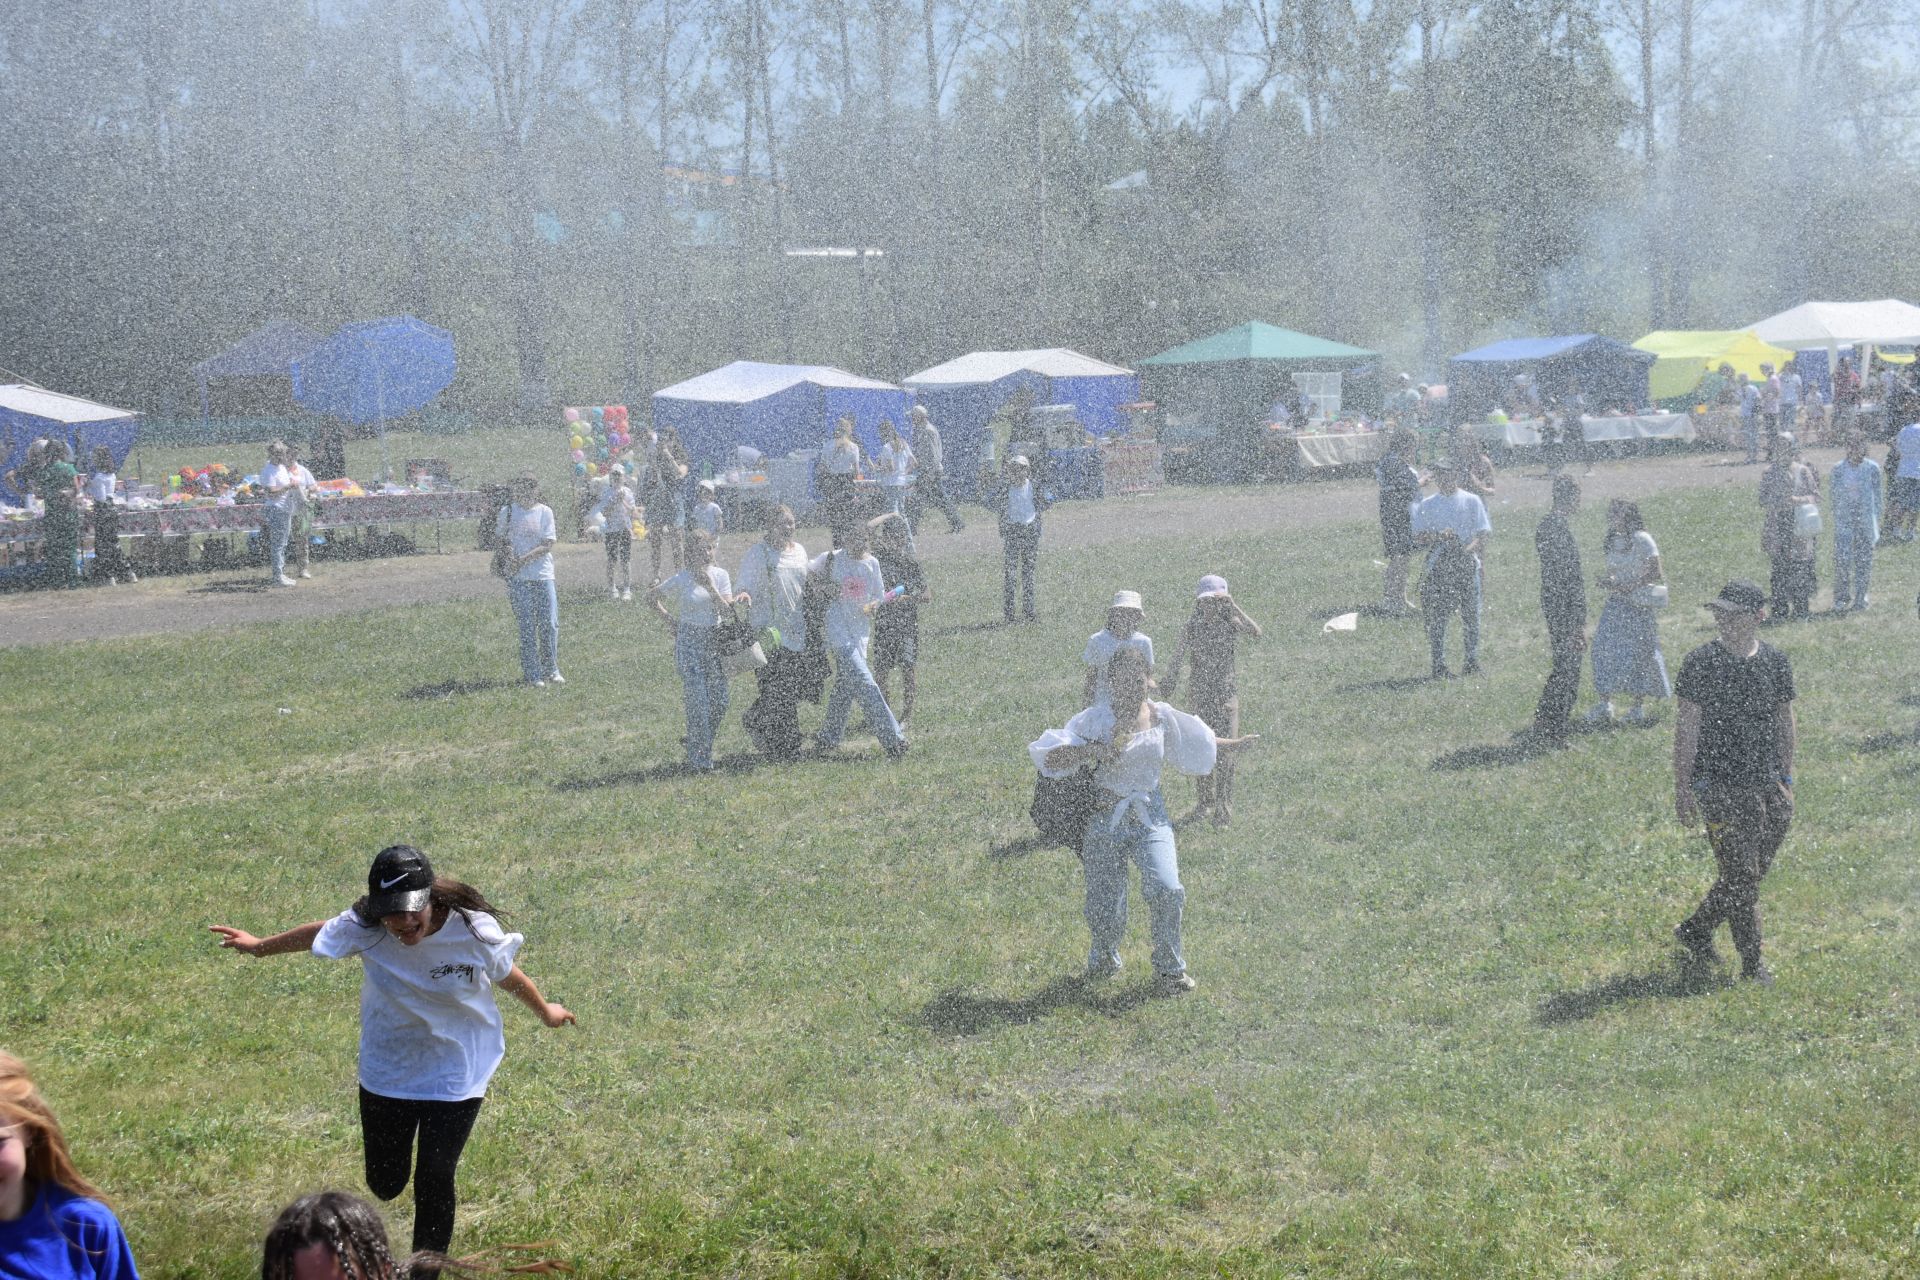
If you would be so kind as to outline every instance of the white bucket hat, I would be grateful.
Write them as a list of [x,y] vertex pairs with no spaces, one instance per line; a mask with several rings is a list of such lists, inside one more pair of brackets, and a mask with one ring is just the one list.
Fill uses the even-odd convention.
[[1115,592],[1109,606],[1109,611],[1116,609],[1130,609],[1144,614],[1144,607],[1140,593],[1128,589]]

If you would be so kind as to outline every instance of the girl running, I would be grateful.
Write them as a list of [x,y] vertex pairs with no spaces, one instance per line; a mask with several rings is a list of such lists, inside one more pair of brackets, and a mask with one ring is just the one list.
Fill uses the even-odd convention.
[[496,986],[515,996],[551,1028],[576,1023],[572,1012],[543,998],[533,981],[514,963],[524,935],[503,931],[495,908],[473,887],[435,874],[424,854],[407,844],[382,849],[368,873],[368,893],[340,915],[263,938],[229,926],[211,926],[224,947],[258,957],[309,950],[326,958],[358,957],[363,965],[359,1059],[359,1102],[368,1187],[382,1200],[393,1199],[412,1180],[415,1186],[413,1249],[444,1252],[451,1241],[455,1217],[455,1171],[491,1077],[504,1055],[504,1029],[493,991]]

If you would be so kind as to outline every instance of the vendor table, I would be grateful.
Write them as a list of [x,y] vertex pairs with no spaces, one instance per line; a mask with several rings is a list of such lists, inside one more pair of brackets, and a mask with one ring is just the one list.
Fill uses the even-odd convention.
[[[1657,414],[1638,416],[1587,416],[1582,418],[1582,434],[1589,443],[1659,439],[1666,440],[1692,441],[1697,438],[1694,422],[1690,414]],[[1542,419],[1519,419],[1501,423],[1485,422],[1474,424],[1471,429],[1481,441],[1491,444],[1525,448],[1538,447],[1541,443]]]
[[771,480],[763,476],[758,479],[743,478],[733,479],[724,477],[713,480],[717,502],[722,508],[728,530],[750,529],[757,532],[764,523],[766,508],[778,499]]
[[1383,432],[1356,432],[1350,433],[1299,434],[1292,437],[1301,469],[1314,469],[1375,463],[1387,452],[1387,435]]

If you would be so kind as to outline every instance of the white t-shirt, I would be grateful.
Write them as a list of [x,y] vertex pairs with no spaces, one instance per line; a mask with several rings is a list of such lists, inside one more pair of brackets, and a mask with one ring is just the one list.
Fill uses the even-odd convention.
[[1790,372],[1780,378],[1781,389],[1780,400],[1783,408],[1799,406],[1802,389],[1802,378],[1798,373]]
[[1037,512],[1034,501],[1032,482],[1029,480],[1008,490],[1005,515],[1008,523],[1021,525],[1034,523],[1037,518]]
[[798,541],[776,551],[762,539],[753,543],[743,556],[740,568],[740,587],[750,594],[749,622],[758,630],[770,625],[780,630],[782,648],[795,652],[803,651],[806,642],[805,621],[800,601],[809,564],[805,549]]
[[491,914],[474,913],[471,924],[459,912],[450,910],[441,928],[410,947],[399,942],[377,923],[367,929],[350,908],[325,924],[313,943],[314,954],[327,958],[359,957],[363,965],[359,1082],[367,1091],[387,1097],[413,1100],[458,1101],[482,1096],[504,1055],[503,1021],[491,989],[508,976],[524,940],[522,934],[505,932]]
[[[1452,494],[1437,493],[1424,498],[1414,509],[1412,519],[1413,533],[1437,533],[1451,529],[1463,545],[1477,536],[1491,532],[1491,525],[1483,501],[1477,496],[1459,488]],[[1433,547],[1429,554],[1429,561],[1441,548]]]
[[1903,427],[1896,436],[1896,442],[1900,455],[1900,462],[1896,472],[1897,478],[1920,479],[1920,421]]
[[732,595],[731,579],[724,568],[714,564],[705,574],[689,569],[682,569],[655,588],[681,626],[712,628],[719,623],[719,605],[707,588],[706,578],[709,573],[715,587],[723,597]]
[[916,425],[914,432],[916,454],[921,460],[923,470],[936,475],[943,471],[943,446],[939,431],[930,420]]
[[261,474],[260,484],[270,492],[265,504],[279,511],[290,512],[296,510],[301,499],[296,490],[290,487],[275,495],[271,491],[282,486],[294,486],[296,482],[291,470],[283,464],[270,463]]
[[601,515],[605,520],[608,532],[630,532],[638,511],[637,501],[631,488],[623,485],[617,486],[609,484],[589,513],[589,519],[596,514]]
[[722,511],[717,503],[709,501],[695,506],[691,513],[692,520],[695,526],[718,538],[722,531]]
[[114,497],[117,476],[113,471],[96,471],[89,474],[84,491],[87,498],[96,503],[111,503]]
[[825,471],[831,474],[852,475],[858,470],[859,452],[857,444],[850,440],[836,439],[827,446],[822,456],[822,464]]
[[[524,508],[512,503],[502,509],[496,523],[496,536],[506,537],[515,557],[523,556],[542,543],[557,540],[556,524],[551,509],[544,504],[536,503],[532,508]],[[513,576],[516,581],[551,581],[556,577],[550,550],[520,568]]]
[[1636,582],[1643,577],[1649,564],[1658,554],[1657,544],[1650,534],[1643,530],[1635,533],[1623,544],[1616,538],[1609,537],[1604,548],[1604,557],[1609,575],[1616,581]]
[[1107,669],[1115,653],[1124,645],[1138,650],[1145,659],[1150,672],[1153,665],[1154,653],[1151,638],[1144,633],[1136,631],[1124,639],[1115,636],[1110,630],[1104,628],[1090,637],[1083,653],[1083,662],[1096,670],[1096,682],[1094,694],[1094,706],[1108,703],[1110,694]]
[[902,443],[883,445],[878,456],[878,463],[884,485],[891,487],[904,487],[910,483],[909,469],[914,456],[910,447]]
[[826,645],[835,649],[852,646],[864,649],[870,635],[870,617],[865,611],[866,604],[879,599],[885,590],[883,577],[878,562],[870,555],[855,561],[849,553],[834,551],[815,558],[809,565],[809,572],[827,573],[829,558],[832,563],[831,578],[838,588],[834,602],[827,608],[824,627]]
[[[1144,801],[1159,784],[1164,768],[1170,766],[1190,776],[1208,775],[1215,767],[1218,749],[1213,731],[1198,718],[1158,701],[1150,703],[1154,713],[1152,727],[1132,735],[1119,760],[1100,764],[1094,774],[1096,785],[1122,798],[1112,811],[1111,821],[1117,826],[1129,807],[1135,807],[1145,821]],[[1070,776],[1071,770],[1049,770],[1043,761],[1054,748],[1112,741],[1115,717],[1109,705],[1095,704],[1070,719],[1063,729],[1050,730],[1028,746],[1031,760],[1043,775],[1056,778]]]

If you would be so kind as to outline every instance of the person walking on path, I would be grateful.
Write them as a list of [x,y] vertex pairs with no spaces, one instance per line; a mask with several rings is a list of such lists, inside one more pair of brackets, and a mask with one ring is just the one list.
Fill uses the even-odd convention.
[[1833,533],[1834,572],[1833,611],[1865,611],[1869,606],[1873,563],[1880,527],[1882,472],[1878,464],[1866,456],[1865,435],[1857,430],[1847,436],[1845,457],[1830,470],[1829,490]]
[[292,452],[284,442],[275,441],[267,447],[268,463],[261,474],[260,483],[266,494],[264,535],[267,543],[270,565],[269,586],[293,587],[296,581],[286,574],[286,557],[299,498],[298,482],[290,468]]
[[1009,624],[1015,621],[1016,576],[1023,605],[1023,616],[1028,623],[1036,620],[1036,567],[1046,501],[1033,482],[1029,460],[1023,453],[1010,456],[1006,466],[988,494],[988,505],[996,512],[1003,546],[1004,569],[1003,618]]
[[886,589],[878,563],[868,552],[867,524],[855,521],[840,532],[839,547],[816,558],[809,566],[809,573],[827,580],[833,588],[833,602],[828,608],[824,625],[826,645],[835,657],[836,679],[815,742],[822,754],[838,749],[853,705],[857,700],[887,756],[897,759],[907,754],[908,743],[867,662],[872,618]]
[[1482,499],[1459,488],[1460,464],[1449,457],[1434,464],[1434,478],[1439,491],[1423,500],[1415,511],[1412,522],[1416,546],[1428,548],[1425,573],[1420,589],[1421,605],[1430,647],[1432,677],[1447,678],[1450,674],[1445,662],[1445,635],[1449,619],[1455,611],[1461,615],[1464,652],[1462,674],[1476,674],[1480,670],[1478,658],[1481,601],[1480,552],[1492,528]]
[[[1237,694],[1236,648],[1239,637],[1260,638],[1263,629],[1232,598],[1226,578],[1209,574],[1199,579],[1193,612],[1182,628],[1170,660],[1162,691],[1169,702],[1175,695],[1183,662],[1191,659],[1192,673],[1189,700],[1191,710],[1222,739],[1239,738],[1240,711]],[[1229,753],[1219,758],[1212,773],[1195,777],[1196,805],[1190,819],[1210,813],[1214,826],[1224,828],[1231,824],[1235,757]]]
[[1817,590],[1817,546],[1819,479],[1801,457],[1797,447],[1778,437],[1773,441],[1771,460],[1759,486],[1759,502],[1763,510],[1762,549],[1769,557],[1772,612],[1777,621],[1811,617],[1811,600]]
[[1795,690],[1791,666],[1785,655],[1758,640],[1758,629],[1767,612],[1767,595],[1753,582],[1736,578],[1706,605],[1713,613],[1719,637],[1688,654],[1680,671],[1673,763],[1676,817],[1687,828],[1703,815],[1719,873],[1696,911],[1676,928],[1674,936],[1695,962],[1716,963],[1713,934],[1720,922],[1728,923],[1744,978],[1769,986],[1773,979],[1763,959],[1759,888],[1786,836],[1794,814]]
[[1578,546],[1569,525],[1580,506],[1581,490],[1575,478],[1562,475],[1553,479],[1551,509],[1535,529],[1535,544],[1540,566],[1541,605],[1548,632],[1551,669],[1533,715],[1533,736],[1547,746],[1564,746],[1570,730],[1570,715],[1576,700],[1583,654],[1587,646],[1585,581]]
[[103,1195],[75,1166],[59,1121],[39,1091],[24,1061],[0,1050],[0,1276],[13,1280],[138,1280],[137,1267],[125,1233]]
[[1418,444],[1411,430],[1401,425],[1389,433],[1386,452],[1377,465],[1378,509],[1385,560],[1381,611],[1394,617],[1411,613],[1416,604],[1407,597],[1408,570],[1414,543],[1411,523],[1413,507],[1420,501],[1421,478],[1412,464]]
[[726,570],[713,564],[714,538],[703,529],[694,527],[685,535],[685,568],[648,590],[648,602],[674,635],[675,668],[683,684],[686,762],[689,769],[706,773],[714,768],[712,753],[714,739],[730,703],[730,690],[716,640],[722,609],[730,611],[737,600]]
[[1601,699],[1588,718],[1597,722],[1611,722],[1615,716],[1614,698],[1624,695],[1633,699],[1627,720],[1636,726],[1650,723],[1644,704],[1646,698],[1666,699],[1672,692],[1658,638],[1658,612],[1665,602],[1666,590],[1659,551],[1636,504],[1619,498],[1609,504],[1604,552],[1606,569],[1597,582],[1608,594],[1592,638],[1592,659],[1595,689]]
[[1121,647],[1137,649],[1144,658],[1151,674],[1154,663],[1154,651],[1151,638],[1137,629],[1146,617],[1139,592],[1124,590],[1115,593],[1110,602],[1105,628],[1089,637],[1081,658],[1086,668],[1083,684],[1082,707],[1091,706],[1108,700],[1110,693],[1108,671],[1112,658]]
[[757,699],[743,715],[743,724],[757,748],[776,759],[796,759],[803,745],[797,710],[805,675],[809,635],[802,601],[808,570],[807,549],[793,537],[797,524],[792,510],[781,504],[770,512],[762,539],[755,541],[742,557],[738,585],[750,601],[749,622],[762,635],[767,664],[756,671]]
[[503,930],[500,912],[474,887],[436,874],[422,851],[404,844],[384,848],[370,865],[367,894],[333,919],[309,923],[263,938],[231,926],[210,926],[224,947],[257,958],[306,951],[328,959],[358,958],[362,964],[359,1105],[368,1188],[386,1201],[414,1182],[414,1249],[445,1252],[452,1238],[456,1214],[455,1172],[492,1076],[505,1055],[504,1026],[494,995],[496,987],[518,998],[550,1029],[576,1023],[575,1016],[560,1004],[549,1002],[515,961],[525,937]]
[[522,674],[526,683],[537,688],[566,683],[557,666],[558,613],[552,552],[558,541],[553,511],[538,500],[538,483],[532,472],[524,472],[512,483],[510,503],[497,515],[496,538],[505,542],[502,564],[510,603],[516,618]]
[[918,461],[917,482],[917,498],[922,507],[929,503],[938,506],[949,522],[949,533],[959,533],[964,527],[953,498],[944,487],[944,457],[942,437],[923,405],[914,405],[910,411],[914,454]]
[[1084,974],[1090,979],[1108,979],[1122,970],[1119,948],[1127,922],[1128,862],[1138,867],[1142,894],[1150,913],[1155,994],[1179,996],[1194,989],[1181,944],[1185,891],[1179,876],[1175,835],[1160,786],[1166,766],[1195,777],[1213,771],[1220,751],[1235,751],[1257,740],[1258,735],[1220,740],[1203,721],[1164,702],[1148,701],[1149,673],[1145,658],[1133,648],[1121,648],[1110,665],[1113,701],[1086,708],[1060,729],[1050,730],[1028,746],[1031,760],[1044,775],[1063,779],[1084,766],[1093,766],[1096,802],[1086,821],[1080,852],[1085,874],[1084,917],[1092,937]]

